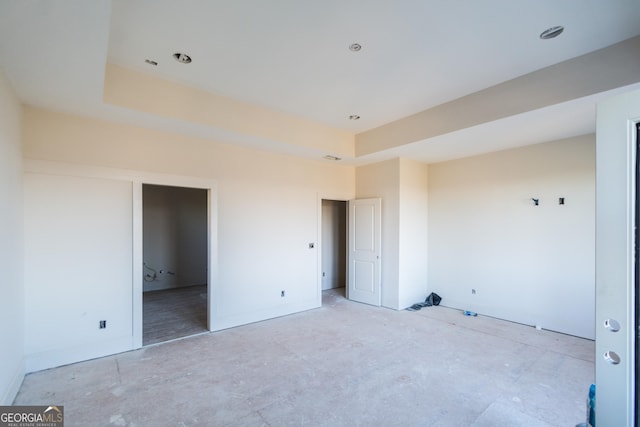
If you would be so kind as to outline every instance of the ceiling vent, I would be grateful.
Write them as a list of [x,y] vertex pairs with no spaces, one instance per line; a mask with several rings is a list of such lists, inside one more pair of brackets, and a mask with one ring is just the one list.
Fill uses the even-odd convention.
[[192,61],[191,57],[188,55],[183,53],[179,53],[179,52],[173,54],[174,59],[179,62],[185,64],[191,63]]

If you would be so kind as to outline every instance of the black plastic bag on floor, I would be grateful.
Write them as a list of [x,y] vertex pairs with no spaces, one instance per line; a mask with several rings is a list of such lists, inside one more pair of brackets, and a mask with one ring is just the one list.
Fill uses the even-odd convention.
[[441,301],[441,297],[438,295],[432,292],[427,297],[425,301],[426,306],[437,306],[439,305]]
[[408,308],[407,309],[407,310],[412,311],[417,311],[424,307],[431,306],[435,306],[439,305],[441,301],[441,297],[438,295],[434,293],[430,293],[427,297],[424,302],[415,304]]

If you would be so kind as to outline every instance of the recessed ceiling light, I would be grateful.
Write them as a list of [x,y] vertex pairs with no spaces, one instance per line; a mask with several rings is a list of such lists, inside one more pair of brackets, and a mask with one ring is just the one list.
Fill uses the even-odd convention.
[[554,38],[558,36],[564,31],[564,27],[562,26],[555,26],[550,28],[549,28],[541,33],[539,37],[544,40],[550,39]]
[[145,63],[149,64],[150,65],[157,66],[158,64],[157,62],[149,59],[145,59]]
[[349,120],[359,120],[361,116],[353,114],[355,115],[349,115]]
[[191,57],[186,54],[177,52],[179,53],[174,53],[173,56],[178,62],[186,64],[191,63],[192,61]]
[[349,45],[349,49],[354,52],[357,52],[361,50],[362,48],[362,46],[360,44],[356,43],[351,43],[353,44]]
[[331,155],[327,155],[322,158],[329,160],[336,161],[342,160],[341,159],[341,158]]

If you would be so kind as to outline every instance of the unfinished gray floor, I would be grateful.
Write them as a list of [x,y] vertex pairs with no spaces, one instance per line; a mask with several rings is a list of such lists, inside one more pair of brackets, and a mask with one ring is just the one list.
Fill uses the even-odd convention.
[[346,301],[338,291],[326,291],[319,309],[214,333],[208,333],[135,351],[27,375],[14,404],[64,405],[66,426],[385,426],[572,426],[584,420],[587,390],[594,378],[594,342],[485,317],[464,317],[459,311],[441,307],[426,308],[418,312],[396,311]]
[[207,331],[207,284],[147,292],[143,292],[143,345],[154,344],[200,333]]

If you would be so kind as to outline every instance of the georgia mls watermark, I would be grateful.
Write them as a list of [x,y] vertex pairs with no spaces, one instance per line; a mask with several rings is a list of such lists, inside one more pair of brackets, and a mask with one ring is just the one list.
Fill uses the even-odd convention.
[[64,406],[0,406],[0,427],[64,427]]

